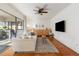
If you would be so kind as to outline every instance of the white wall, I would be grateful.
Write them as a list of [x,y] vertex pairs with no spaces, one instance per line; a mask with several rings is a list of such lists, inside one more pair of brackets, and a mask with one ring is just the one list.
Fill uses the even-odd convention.
[[38,18],[33,18],[32,16],[32,18],[27,16],[27,24],[31,26],[32,27],[36,28],[36,23],[38,26],[37,28],[43,28],[40,26],[44,25],[44,28],[50,28],[50,20],[45,19],[41,19],[37,17]]
[[[72,4],[70,5],[58,14],[51,20],[51,27],[53,28],[55,35],[55,36],[57,39],[58,40],[69,47],[70,48],[79,53],[79,4],[75,3],[77,4]],[[66,32],[62,33],[63,32],[56,32],[55,29],[55,23],[61,21],[61,20],[65,20],[66,22]]]

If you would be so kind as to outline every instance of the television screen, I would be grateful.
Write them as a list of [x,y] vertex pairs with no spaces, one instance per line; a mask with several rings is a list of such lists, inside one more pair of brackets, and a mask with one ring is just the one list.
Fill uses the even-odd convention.
[[55,25],[55,29],[56,31],[65,32],[65,21],[59,21],[61,22],[57,22]]

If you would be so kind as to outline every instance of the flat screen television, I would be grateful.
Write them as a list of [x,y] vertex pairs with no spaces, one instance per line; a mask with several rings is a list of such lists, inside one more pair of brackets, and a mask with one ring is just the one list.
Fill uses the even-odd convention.
[[61,32],[65,32],[65,21],[63,20],[64,21],[57,22],[55,25],[55,30]]

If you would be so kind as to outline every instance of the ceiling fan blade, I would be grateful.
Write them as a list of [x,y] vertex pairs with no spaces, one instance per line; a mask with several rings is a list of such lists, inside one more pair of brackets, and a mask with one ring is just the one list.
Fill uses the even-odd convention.
[[47,12],[41,12],[44,13],[49,13]]

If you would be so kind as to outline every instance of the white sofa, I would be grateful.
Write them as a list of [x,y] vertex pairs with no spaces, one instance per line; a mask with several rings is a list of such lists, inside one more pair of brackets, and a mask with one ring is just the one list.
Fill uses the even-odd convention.
[[18,52],[34,52],[35,50],[36,44],[37,36],[31,36],[33,37],[26,39],[28,38],[24,39],[18,39],[12,40],[12,45],[13,51]]

